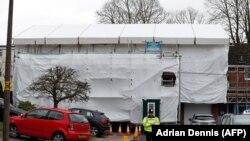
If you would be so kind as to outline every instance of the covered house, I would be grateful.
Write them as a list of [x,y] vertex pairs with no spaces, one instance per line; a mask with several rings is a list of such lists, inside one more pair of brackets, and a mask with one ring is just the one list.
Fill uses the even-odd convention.
[[[221,26],[217,25],[183,25],[161,24],[104,24],[94,24],[92,25],[35,25],[25,30],[14,38],[16,53],[14,75],[14,94],[18,100],[28,100],[40,106],[52,105],[52,101],[47,100],[47,98],[40,97],[26,90],[28,86],[47,69],[56,65],[63,65],[76,69],[80,75],[79,79],[89,82],[91,87],[90,98],[89,102],[83,102],[71,103],[67,101],[58,106],[63,108],[80,107],[103,111],[107,114],[112,121],[128,121],[132,123],[141,123],[143,117],[149,108],[153,108],[155,112],[154,114],[160,117],[161,123],[176,122],[179,118],[187,125],[188,119],[195,113],[212,113],[214,104],[222,103],[226,103],[227,85],[228,54],[229,46],[229,38]],[[181,105],[181,109],[177,110],[179,105]]]

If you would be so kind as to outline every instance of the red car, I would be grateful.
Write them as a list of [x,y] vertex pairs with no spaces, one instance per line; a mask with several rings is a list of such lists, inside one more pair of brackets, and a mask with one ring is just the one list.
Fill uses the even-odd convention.
[[66,110],[55,108],[38,108],[23,114],[25,115],[10,117],[10,137],[19,137],[20,135],[24,135],[36,138],[48,139],[52,139],[52,141],[78,140],[89,140],[90,138],[90,125],[88,121],[84,116],[77,113]]

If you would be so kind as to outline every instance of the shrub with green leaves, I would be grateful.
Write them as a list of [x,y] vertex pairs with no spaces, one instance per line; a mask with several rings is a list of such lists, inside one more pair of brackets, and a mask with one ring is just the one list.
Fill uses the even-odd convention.
[[20,108],[27,111],[31,110],[35,108],[35,104],[33,104],[29,101],[21,101],[18,106],[18,108]]

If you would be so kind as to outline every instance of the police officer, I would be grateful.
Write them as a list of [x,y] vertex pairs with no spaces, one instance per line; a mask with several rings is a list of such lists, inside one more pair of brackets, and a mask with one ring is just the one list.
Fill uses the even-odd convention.
[[152,141],[152,125],[159,125],[160,123],[159,119],[153,115],[153,110],[151,109],[149,109],[148,114],[148,116],[144,117],[143,122],[144,131],[146,135],[146,141]]

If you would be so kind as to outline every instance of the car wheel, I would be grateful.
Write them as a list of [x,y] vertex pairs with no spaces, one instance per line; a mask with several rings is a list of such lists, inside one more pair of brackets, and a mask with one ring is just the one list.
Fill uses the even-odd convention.
[[54,134],[52,140],[53,141],[65,141],[65,138],[63,134],[59,132],[58,132]]
[[16,138],[20,136],[18,132],[18,129],[16,125],[14,124],[10,124],[9,131],[9,136],[13,138]]
[[100,132],[99,128],[95,125],[92,125],[90,128],[91,135],[94,136],[100,136]]

